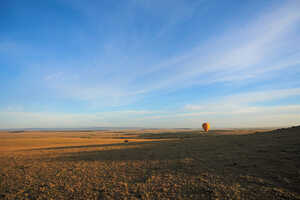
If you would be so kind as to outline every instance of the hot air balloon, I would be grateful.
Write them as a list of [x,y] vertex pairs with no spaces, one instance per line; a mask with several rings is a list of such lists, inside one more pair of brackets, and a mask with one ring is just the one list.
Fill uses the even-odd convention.
[[202,124],[202,128],[203,128],[205,132],[209,132],[208,131],[210,127],[209,123],[206,122]]

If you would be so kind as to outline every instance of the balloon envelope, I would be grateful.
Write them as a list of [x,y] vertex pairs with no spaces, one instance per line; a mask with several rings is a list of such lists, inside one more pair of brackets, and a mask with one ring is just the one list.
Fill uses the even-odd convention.
[[202,129],[203,128],[205,132],[209,132],[208,131],[210,127],[209,123],[205,122],[207,123],[203,123],[202,125]]

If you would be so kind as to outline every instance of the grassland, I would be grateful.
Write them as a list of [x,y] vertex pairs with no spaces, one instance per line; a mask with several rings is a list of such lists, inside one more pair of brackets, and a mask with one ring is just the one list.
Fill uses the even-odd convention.
[[62,132],[0,132],[0,199],[300,199],[300,128],[291,129],[268,132],[253,130],[242,130],[212,131],[206,134],[198,130],[134,130],[114,131]]

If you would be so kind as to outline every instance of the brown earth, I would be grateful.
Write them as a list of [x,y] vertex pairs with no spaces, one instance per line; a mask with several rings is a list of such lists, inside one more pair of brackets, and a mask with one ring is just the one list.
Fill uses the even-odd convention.
[[59,132],[40,132],[36,131],[28,132],[0,132],[0,199],[300,199],[300,127],[270,131],[262,130],[217,130],[207,133],[197,130],[138,130],[73,132],[69,131]]

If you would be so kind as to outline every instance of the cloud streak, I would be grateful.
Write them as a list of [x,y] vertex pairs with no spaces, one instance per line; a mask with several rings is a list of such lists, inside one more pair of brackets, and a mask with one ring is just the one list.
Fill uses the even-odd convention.
[[[49,88],[55,91],[61,96],[77,100],[89,102],[94,105],[98,102],[99,106],[130,104],[142,99],[147,95],[164,91],[174,91],[196,85],[203,85],[228,82],[236,82],[240,83],[246,80],[264,79],[271,74],[277,73],[285,69],[299,65],[300,48],[290,36],[294,34],[300,22],[299,3],[295,1],[288,1],[272,9],[266,9],[265,13],[259,14],[254,18],[246,21],[244,27],[230,27],[225,33],[212,37],[193,48],[180,53],[175,56],[166,57],[155,62],[147,62],[153,59],[141,53],[133,57],[130,52],[131,46],[125,41],[118,43],[110,43],[109,56],[105,54],[100,56],[96,53],[92,56],[85,57],[81,60],[54,63],[54,65],[72,69],[68,71],[64,71],[58,68],[44,75],[44,84]],[[181,1],[181,3],[175,4],[174,14],[169,13],[170,16],[166,18],[166,22],[173,24],[173,15],[178,14],[182,7],[186,8],[186,13],[197,8],[185,1]],[[157,4],[147,1],[139,2],[135,1],[131,3],[137,4],[152,12],[157,8]],[[189,19],[192,13],[179,15],[179,21]],[[95,10],[86,6],[81,12],[92,14]],[[137,46],[142,46],[145,40],[137,38]],[[77,8],[82,4],[78,2],[71,4]],[[49,64],[40,63],[38,64],[50,68]],[[165,15],[165,10],[160,13]],[[140,61],[137,57],[141,57]]]
[[[0,52],[1,76],[4,80],[0,87],[5,95],[0,100],[0,117],[3,121],[0,126],[12,126],[18,122],[17,127],[40,125],[61,126],[111,126],[115,124],[127,126],[158,126],[197,127],[199,121],[206,119],[224,125],[228,124],[235,126],[234,120],[240,120],[249,125],[255,122],[254,115],[259,115],[259,119],[271,125],[271,115],[277,116],[288,124],[292,124],[300,118],[297,114],[299,108],[295,99],[299,99],[300,51],[299,43],[300,3],[293,0],[263,3],[258,2],[239,3],[233,6],[223,2],[179,0],[181,1],[134,0],[114,2],[108,1],[89,2],[60,0],[48,10],[53,13],[53,21],[47,21],[47,27],[44,25],[48,15],[40,19],[33,15],[35,26],[27,32],[20,29],[20,24],[29,25],[30,20],[22,18],[27,9],[41,13],[39,9],[26,5],[15,10],[16,16],[10,16],[11,28],[7,27],[8,33],[16,33],[4,35],[1,31]],[[250,15],[243,14],[248,4],[256,8]],[[225,5],[232,9],[237,7],[236,14],[223,11]],[[38,34],[42,38],[33,38]],[[66,24],[68,29],[61,29]],[[219,13],[221,9],[225,14]]]
[[[230,30],[222,36],[218,38],[211,38],[207,44],[201,45],[187,53],[167,60],[152,69],[148,75],[152,76],[160,73],[167,69],[169,70],[166,76],[159,77],[156,84],[148,87],[148,91],[171,87],[175,87],[179,85],[202,84],[209,82],[242,81],[245,79],[253,79],[276,70],[282,70],[286,68],[300,63],[299,57],[300,49],[294,42],[294,39],[290,40],[288,38],[300,24],[300,14],[298,11],[300,7],[298,2],[294,1],[274,10],[257,18],[241,29],[237,28]],[[285,58],[278,60],[278,54]],[[283,56],[291,53],[287,58]]]
[[[214,128],[223,128],[238,127],[242,128],[259,127],[273,127],[297,125],[300,121],[300,104],[290,104],[286,105],[276,104],[276,101],[292,97],[300,98],[300,88],[271,90],[260,92],[252,92],[242,93],[234,95],[226,96],[217,100],[195,104],[188,104],[181,108],[170,110],[121,110],[90,113],[77,114],[53,112],[28,112],[20,110],[7,109],[0,112],[0,127],[5,128],[32,128],[37,127],[37,123],[41,127],[53,128],[57,127],[64,128],[69,127],[80,128],[84,127],[107,126],[111,127],[118,126],[130,127],[169,128],[180,128],[184,127],[199,128],[202,121],[210,121]],[[255,105],[259,102],[274,102],[270,105]]]

